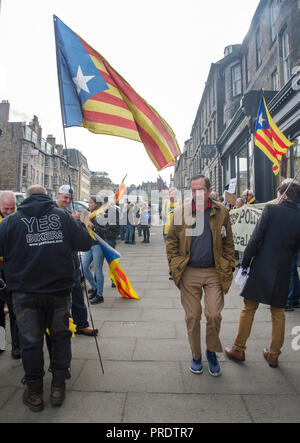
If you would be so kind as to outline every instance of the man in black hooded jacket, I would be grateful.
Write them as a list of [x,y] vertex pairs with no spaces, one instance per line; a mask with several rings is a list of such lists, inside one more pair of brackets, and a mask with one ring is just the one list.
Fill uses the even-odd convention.
[[64,400],[66,371],[70,367],[71,357],[71,332],[69,328],[70,311],[70,295],[73,284],[73,268],[72,251],[88,251],[94,243],[83,224],[74,220],[70,214],[56,207],[54,203],[46,194],[45,188],[38,186],[31,186],[27,191],[27,197],[19,207],[17,212],[5,218],[0,225],[0,254],[3,258],[7,287],[12,293],[13,304],[19,330],[22,358],[25,374],[26,389],[23,396],[23,401],[32,410],[36,412],[43,410],[43,381],[44,371],[43,346],[45,330],[49,331],[51,342],[51,364],[52,372],[51,401],[53,406],[60,406]]
[[244,299],[244,305],[241,312],[237,335],[233,347],[224,349],[227,356],[236,361],[245,361],[246,344],[251,332],[255,314],[261,302],[270,306],[272,322],[272,339],[269,349],[263,349],[263,356],[271,367],[278,368],[278,358],[281,353],[281,349],[284,343],[285,329],[285,308],[289,290],[292,258],[300,248],[300,216],[297,206],[300,200],[300,186],[295,183],[291,185],[285,184],[279,187],[277,196],[279,204],[270,204],[265,206],[261,217],[245,249],[241,266],[245,275],[250,266],[249,276],[240,294]]

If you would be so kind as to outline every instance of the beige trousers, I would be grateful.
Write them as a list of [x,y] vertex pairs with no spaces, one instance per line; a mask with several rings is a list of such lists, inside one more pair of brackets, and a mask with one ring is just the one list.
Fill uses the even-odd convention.
[[[255,301],[244,298],[244,305],[240,315],[240,319],[239,324],[237,337],[236,338],[234,344],[237,349],[241,351],[246,351],[246,342],[250,335],[255,313],[259,305],[259,303]],[[272,338],[269,351],[273,356],[277,357],[280,355],[282,346],[284,342],[285,328],[285,308],[270,307],[272,320]]]
[[180,284],[181,298],[181,302],[184,309],[187,328],[188,337],[192,353],[194,359],[198,360],[201,356],[201,336],[200,323],[202,312],[202,307],[201,302],[203,290],[204,290],[204,302],[205,308],[204,313],[206,317],[206,342],[207,350],[214,352],[222,352],[222,346],[219,337],[222,317],[221,312],[224,306],[224,294],[215,268],[199,268],[187,267],[183,274]]

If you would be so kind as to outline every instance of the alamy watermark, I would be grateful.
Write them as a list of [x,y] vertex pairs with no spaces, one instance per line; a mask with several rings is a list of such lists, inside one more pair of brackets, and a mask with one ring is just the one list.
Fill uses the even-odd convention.
[[299,351],[300,349],[300,326],[296,326],[292,329],[291,334],[293,336],[295,336],[292,341],[291,344],[293,350],[295,351]]
[[192,204],[193,199],[192,192],[188,190],[181,191],[173,188],[169,191],[164,191],[152,190],[150,196],[144,191],[133,191],[127,194],[124,194],[118,206],[119,217],[117,216],[116,205],[113,191],[109,189],[103,189],[96,195],[96,200],[106,208],[103,212],[99,211],[97,218],[97,223],[103,226],[107,224],[116,225],[119,220],[119,225],[126,225],[129,219],[132,225],[143,224],[142,217],[143,212],[151,211],[151,226],[163,226],[170,223],[172,217],[174,225],[186,225],[186,236],[197,236],[203,234],[204,224],[204,216],[205,194],[203,190],[197,191],[194,197],[194,207]]

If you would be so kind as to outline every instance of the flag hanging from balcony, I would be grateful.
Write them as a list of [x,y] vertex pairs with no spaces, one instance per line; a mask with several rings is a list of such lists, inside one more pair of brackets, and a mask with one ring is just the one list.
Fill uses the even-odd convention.
[[264,96],[262,95],[259,107],[254,137],[254,142],[257,147],[263,151],[273,164],[272,170],[276,176],[280,170],[280,166],[279,162],[281,161],[282,155],[286,155],[289,147],[293,144],[287,139],[274,122],[268,110]]
[[60,95],[64,127],[81,126],[86,128],[93,133],[119,136],[143,143],[150,158],[158,170],[175,164],[175,160],[181,153],[174,133],[164,119],[142,98],[132,88],[110,65],[104,58],[62,22],[58,17],[54,16],[54,22]]
[[118,203],[120,202],[120,200],[124,194],[126,190],[125,180],[127,176],[127,173],[126,175],[121,182],[117,189],[115,193],[115,202]]

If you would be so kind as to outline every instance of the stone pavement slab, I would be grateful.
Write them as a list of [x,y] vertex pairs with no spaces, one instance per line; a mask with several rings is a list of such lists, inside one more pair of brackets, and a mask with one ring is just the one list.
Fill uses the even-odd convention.
[[258,395],[263,394],[273,394],[275,388],[278,395],[296,394],[295,389],[280,370],[275,370],[266,365],[265,362],[248,362],[244,364],[239,364],[229,361],[222,362],[222,376],[217,378],[211,377],[208,372],[207,364],[203,364],[204,371],[203,375],[196,378],[190,371],[185,370],[189,362],[182,363],[183,367],[182,371],[183,375],[184,388],[185,392],[207,394],[211,393],[218,394],[228,394],[232,395],[252,394]]
[[154,322],[144,322],[128,321],[126,322],[106,322],[101,330],[102,336],[108,338],[129,337],[133,337],[140,338],[138,337],[167,338],[175,338],[175,327],[174,323]]
[[32,412],[22,404],[22,389],[18,389],[13,392],[5,406],[5,414],[0,414],[0,423],[117,423],[121,422],[122,414],[125,402],[126,394],[115,393],[91,392],[85,393],[73,391],[67,392],[67,396],[63,408],[55,408],[51,407],[49,398],[45,397],[45,407],[43,411],[37,414]]
[[277,395],[258,395],[254,396],[248,395],[243,397],[248,410],[251,415],[252,421],[256,423],[299,423],[299,412],[297,413],[300,409],[300,403],[299,396]]
[[99,363],[94,360],[88,360],[85,363],[82,373],[78,378],[74,386],[75,390],[83,391],[124,392],[174,392],[178,393],[183,392],[183,381],[181,375],[180,362],[142,361],[118,361],[118,364],[114,361],[104,361],[104,375],[99,376]]
[[[126,245],[119,240],[116,247],[122,254],[121,265],[141,299],[131,300],[122,298],[116,289],[111,288],[107,264],[104,265],[105,280],[103,304],[90,307],[95,325],[99,330],[98,342],[104,368],[104,376],[101,371],[94,338],[77,336],[72,341],[72,378],[67,383],[67,396],[62,408],[52,408],[49,401],[51,374],[47,371],[49,360],[45,348],[45,410],[37,415],[22,404],[23,385],[19,382],[23,376],[22,362],[11,359],[9,331],[7,339],[7,351],[0,355],[0,423],[61,423],[168,423],[211,423],[300,422],[300,351],[292,348],[295,338],[292,334],[294,326],[300,326],[300,309],[286,314],[286,337],[278,369],[272,369],[266,363],[262,355],[262,349],[269,344],[271,333],[271,315],[268,307],[260,306],[256,314],[252,332],[247,345],[245,364],[237,364],[231,361],[222,353],[218,355],[223,371],[222,376],[214,378],[209,375],[206,358],[203,357],[204,374],[194,375],[188,370],[191,357],[179,291],[170,280],[164,245],[161,235],[161,228],[152,228],[150,245],[141,244],[137,236],[135,245]],[[240,312],[243,302],[234,283],[225,298],[221,335],[223,346],[231,345],[236,335]],[[205,318],[201,318],[202,350],[205,351]]]
[[230,395],[207,395],[185,394],[176,395],[174,394],[150,394],[130,393],[127,398],[124,414],[124,421],[128,422],[145,423],[149,422],[156,423],[227,423],[247,423],[251,420],[243,401],[240,396]]

